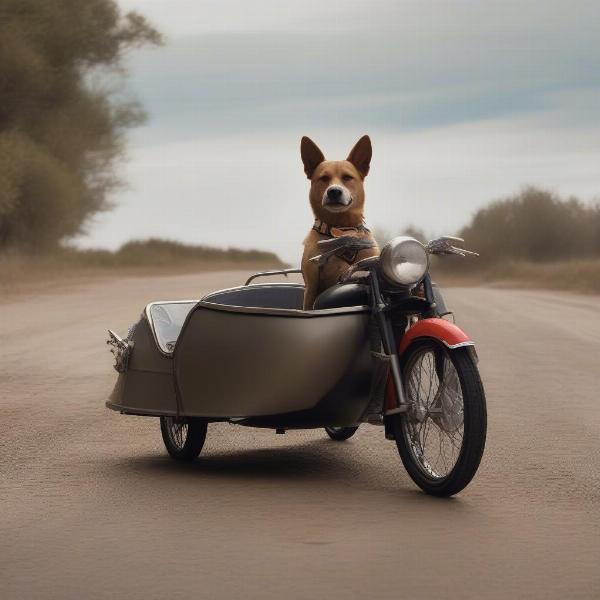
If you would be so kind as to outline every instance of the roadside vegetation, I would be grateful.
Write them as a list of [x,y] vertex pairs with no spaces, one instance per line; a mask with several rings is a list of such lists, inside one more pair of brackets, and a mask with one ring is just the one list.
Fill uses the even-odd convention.
[[[126,132],[144,121],[145,114],[138,101],[122,91],[125,78],[124,57],[128,51],[144,45],[161,45],[161,34],[137,12],[124,13],[115,0],[0,0],[0,290],[22,281],[48,280],[59,275],[168,268],[172,271],[282,266],[275,254],[255,250],[217,249],[155,239],[129,242],[114,252],[103,250],[77,250],[69,246],[69,240],[83,233],[92,216],[111,208],[111,195],[121,184],[117,167],[124,154]],[[538,286],[600,293],[600,204],[584,204],[576,198],[562,198],[549,191],[529,186],[512,197],[500,199],[479,210],[457,235],[465,238],[466,247],[480,252],[480,258],[464,260],[453,258],[434,264],[436,276],[442,280],[457,282],[514,283],[520,286]],[[407,232],[425,242],[428,236],[412,228]],[[390,237],[379,231],[380,242]]]
[[533,187],[527,187],[514,196],[496,201],[476,212],[470,223],[459,232],[459,236],[464,238],[467,244],[477,249],[481,255],[480,264],[493,264],[499,261],[524,261],[542,265],[556,261],[600,259],[600,204],[585,204],[575,197],[563,198],[552,192]]
[[[562,198],[553,192],[535,187],[526,187],[515,195],[495,201],[475,213],[469,223],[454,235],[465,238],[465,247],[478,252],[481,256],[474,258],[446,257],[434,260],[432,270],[437,279],[443,283],[471,285],[482,283],[496,285],[558,289],[600,294],[600,203],[586,204],[574,197]],[[433,236],[411,227],[403,232],[425,242]],[[379,238],[386,237],[380,232]]]
[[144,121],[145,115],[139,103],[123,91],[124,76],[123,59],[126,52],[138,46],[161,43],[161,35],[136,11],[123,14],[114,0],[0,0],[0,250],[13,249],[36,253],[53,251],[65,240],[82,233],[92,216],[111,207],[110,194],[121,184],[116,167],[124,152],[125,132]]
[[137,12],[123,13],[115,0],[0,0],[0,291],[17,286],[112,272],[155,272],[168,267],[169,272],[215,269],[281,266],[281,261],[273,253],[250,250],[208,248],[155,239],[129,242],[114,252],[103,250],[78,250],[68,246],[70,238],[84,233],[91,217],[112,207],[111,194],[122,185],[117,167],[124,156],[126,132],[144,122],[145,114],[137,100],[123,91],[126,74],[123,60],[127,52],[140,46],[161,44],[161,35]]
[[[457,264],[457,259],[451,257],[437,260],[431,269],[435,279],[442,285],[461,286],[486,285],[497,287],[510,287],[522,289],[539,289],[558,290],[591,294],[600,294],[600,259],[581,259],[561,260],[543,263],[518,260],[500,261],[483,266],[467,266]],[[470,258],[465,260],[479,260]]]
[[164,240],[151,239],[128,242],[115,251],[103,250],[81,250],[65,247],[46,253],[33,254],[14,251],[0,253],[0,296],[13,292],[20,292],[24,289],[59,285],[70,280],[94,279],[107,276],[132,275],[176,274],[200,271],[229,270],[256,270],[286,266],[274,253],[257,250],[245,250],[233,248],[224,249],[190,245]]
[[520,287],[538,287],[600,294],[600,203],[586,204],[574,197],[562,198],[553,192],[534,187],[527,187],[516,195],[493,202],[488,206],[476,212],[469,224],[457,234],[464,238],[467,248],[473,248],[481,254],[476,260],[451,261],[444,270],[455,277],[464,277],[488,283],[514,284]]

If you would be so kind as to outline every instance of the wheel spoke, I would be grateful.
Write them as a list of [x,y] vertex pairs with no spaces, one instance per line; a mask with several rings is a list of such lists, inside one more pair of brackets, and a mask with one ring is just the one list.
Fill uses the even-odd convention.
[[458,461],[463,444],[464,428],[464,406],[460,380],[446,349],[425,347],[412,358],[406,369],[406,391],[411,410],[403,420],[402,429],[407,440],[410,451],[417,465],[431,479],[442,479],[448,476]]
[[188,432],[188,423],[175,420],[173,417],[167,417],[166,421],[168,437],[173,445],[180,450],[183,449],[187,440]]

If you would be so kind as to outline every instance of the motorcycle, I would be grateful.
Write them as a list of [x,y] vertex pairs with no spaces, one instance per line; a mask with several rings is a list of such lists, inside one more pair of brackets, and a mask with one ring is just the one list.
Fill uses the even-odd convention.
[[[473,340],[450,320],[441,292],[429,275],[430,255],[476,254],[463,249],[459,238],[441,237],[424,245],[412,237],[400,236],[385,244],[380,255],[357,262],[341,277],[339,283],[318,295],[313,310],[302,310],[304,285],[296,283],[252,283],[259,278],[300,272],[299,268],[255,273],[242,286],[215,291],[198,300],[151,302],[123,339],[110,329],[108,342],[114,355],[118,379],[105,406],[125,414],[159,417],[163,441],[168,452],[175,460],[194,460],[201,452],[210,422],[227,422],[242,426],[270,428],[281,434],[289,429],[322,428],[333,441],[349,440],[364,423],[381,427],[386,439],[395,442],[404,467],[414,482],[428,494],[449,497],[461,491],[475,475],[484,450],[486,434],[486,401]],[[319,262],[335,251],[356,251],[362,242],[348,235],[334,241],[325,241]]]

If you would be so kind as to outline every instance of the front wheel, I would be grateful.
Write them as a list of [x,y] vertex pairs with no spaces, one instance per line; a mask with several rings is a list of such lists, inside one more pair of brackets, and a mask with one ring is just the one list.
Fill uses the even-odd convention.
[[207,430],[207,424],[205,420],[194,418],[180,418],[161,416],[160,421],[161,430],[163,441],[168,452],[173,459],[184,461],[192,461],[196,459],[200,453],[205,441]]
[[407,471],[415,483],[429,494],[437,496],[450,496],[459,492],[469,483],[476,473],[484,450],[487,424],[485,394],[472,351],[467,347],[448,349],[442,344],[433,340],[414,342],[402,357],[404,384],[409,409],[407,413],[393,416],[391,423],[400,456]]
[[354,435],[359,427],[346,427],[326,426],[325,429],[326,432],[331,439],[337,441],[344,441],[348,439]]

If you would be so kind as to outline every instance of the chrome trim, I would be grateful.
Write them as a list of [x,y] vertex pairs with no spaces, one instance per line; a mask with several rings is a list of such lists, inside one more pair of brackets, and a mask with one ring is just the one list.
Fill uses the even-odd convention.
[[[411,236],[398,236],[393,238],[385,244],[381,250],[380,257],[380,272],[384,279],[389,283],[400,288],[405,287],[410,288],[421,283],[426,276],[430,269],[429,255],[426,248],[422,243]],[[407,243],[412,243],[414,242],[422,249],[425,260],[425,264],[421,276],[416,280],[409,282],[404,282],[398,281],[396,275],[393,270],[391,254],[397,247]],[[402,262],[407,263],[406,259],[403,257]]]
[[[210,298],[225,292],[232,292],[244,289],[248,286],[237,286],[215,291],[203,296],[197,305],[214,310],[219,310],[229,312],[236,312],[242,314],[258,314],[278,316],[297,317],[301,317],[305,318],[352,313],[361,313],[371,311],[370,307],[366,305],[351,307],[344,307],[325,309],[315,309],[307,311],[300,309],[266,308],[258,307],[252,307],[224,304],[217,302],[211,302]],[[262,287],[267,289],[282,286],[300,288],[304,288],[304,284],[296,283],[277,282],[268,284],[259,284],[255,287]]]
[[109,336],[105,343],[111,347],[110,352],[114,355],[115,363],[113,366],[116,371],[120,373],[125,373],[128,368],[128,364],[133,346],[133,342],[130,340],[121,338],[113,331],[109,329],[108,332]]
[[176,416],[176,411],[166,411],[151,409],[141,409],[129,408],[119,404],[114,403],[109,400],[105,402],[105,406],[109,409],[126,415],[143,416],[152,416],[156,417],[161,416]]
[[448,344],[445,340],[441,340],[447,348],[451,349],[455,349],[459,348],[464,347],[474,346],[476,344],[474,342],[470,340],[462,342],[455,344]]
[[326,316],[332,316],[346,314],[370,312],[370,307],[366,305],[325,309],[318,309],[307,311],[296,309],[263,308],[257,307],[250,307],[231,305],[226,305],[206,300],[201,300],[193,310],[201,307],[213,310],[238,313],[243,314],[254,314],[270,316],[280,316],[296,318],[310,318]]
[[352,235],[342,235],[342,236],[318,241],[317,244],[322,253],[309,259],[309,262],[316,263],[319,267],[323,267],[327,262],[341,251],[349,251],[357,253],[361,251],[371,249],[376,247],[376,243],[372,238],[359,237]]
[[403,403],[399,405],[398,407],[384,411],[384,416],[390,416],[396,414],[400,414],[408,412],[408,403]]
[[463,256],[479,256],[479,254],[475,252],[467,250],[458,245],[464,244],[464,239],[459,237],[449,236],[442,236],[442,237],[431,240],[425,245],[426,249],[429,254],[445,255],[452,254]]
[[244,286],[249,286],[250,282],[259,277],[263,277],[277,275],[283,275],[287,278],[289,274],[298,274],[302,273],[301,268],[289,268],[291,269],[275,270],[258,272],[249,277],[245,282]]
[[[268,289],[278,287],[288,287],[305,288],[304,284],[300,283],[292,282],[273,282],[266,284],[259,284],[251,287],[259,287]],[[216,295],[223,294],[221,293],[236,291],[250,286],[242,285],[244,286],[235,286],[221,289],[210,292],[202,297],[198,302],[202,302],[209,301],[210,298]]]

